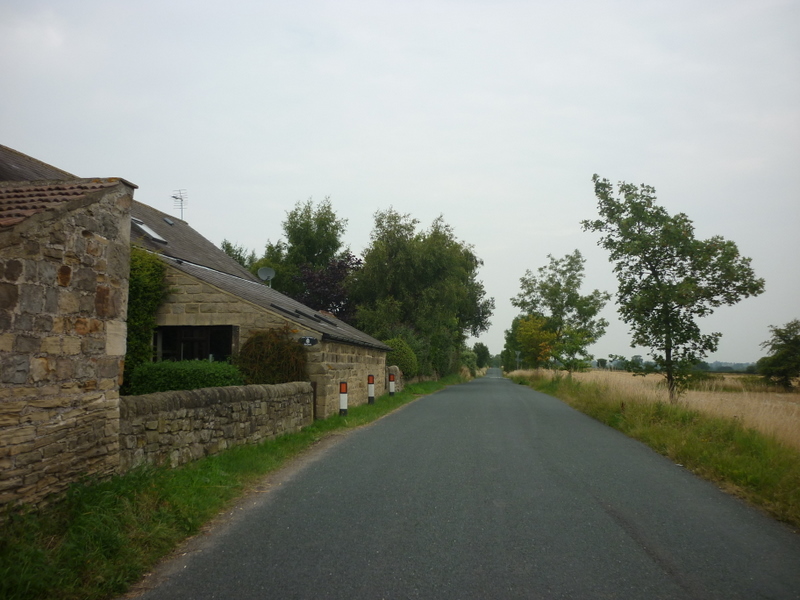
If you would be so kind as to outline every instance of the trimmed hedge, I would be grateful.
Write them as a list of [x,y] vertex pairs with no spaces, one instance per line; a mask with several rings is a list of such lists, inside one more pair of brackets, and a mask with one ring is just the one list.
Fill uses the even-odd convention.
[[404,339],[399,337],[395,337],[385,341],[384,343],[394,349],[388,353],[386,359],[386,364],[398,366],[406,378],[410,378],[415,377],[418,373],[418,361],[415,353]]
[[127,395],[139,395],[151,393],[168,391],[244,385],[246,380],[239,369],[233,365],[225,362],[194,361],[169,361],[144,363],[135,368],[131,375],[130,381],[127,387]]

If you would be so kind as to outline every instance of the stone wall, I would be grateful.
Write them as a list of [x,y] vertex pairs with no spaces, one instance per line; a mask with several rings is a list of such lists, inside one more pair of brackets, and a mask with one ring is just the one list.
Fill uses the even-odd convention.
[[308,349],[307,367],[310,379],[316,384],[315,415],[319,420],[339,413],[339,404],[340,400],[339,387],[340,382],[346,382],[348,386],[348,407],[354,407],[368,402],[368,375],[373,375],[375,379],[375,397],[381,396],[388,391],[386,364],[386,353],[377,349],[331,342],[323,342]]
[[122,397],[120,404],[120,472],[144,464],[167,464],[174,467],[237,445],[258,443],[284,433],[296,432],[313,421],[312,410],[313,389],[308,381],[274,385],[252,385],[157,393],[138,396]]
[[[234,346],[234,353],[249,337],[253,331],[281,327],[288,321],[275,314],[173,268],[168,265],[165,278],[170,294],[157,312],[157,326],[197,326],[234,325],[239,328],[239,346]],[[297,335],[312,335],[303,332]]]
[[29,217],[15,226],[0,231],[0,505],[23,502],[35,505],[48,495],[64,490],[69,484],[83,475],[103,475],[115,472],[118,462],[119,381],[125,350],[130,221],[128,216],[134,189],[122,180],[110,180],[109,187]]

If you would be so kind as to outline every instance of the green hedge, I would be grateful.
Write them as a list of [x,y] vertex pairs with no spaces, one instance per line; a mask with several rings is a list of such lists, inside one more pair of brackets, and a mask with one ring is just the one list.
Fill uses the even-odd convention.
[[245,384],[245,379],[237,367],[225,362],[214,362],[196,360],[176,362],[170,361],[144,363],[135,368],[131,375],[127,390],[129,395],[138,395],[158,392],[178,390],[188,390],[212,387],[221,387]]
[[396,337],[385,341],[386,345],[390,346],[393,350],[387,354],[386,362],[387,366],[395,365],[399,367],[405,378],[412,378],[418,374],[418,363],[416,355],[409,345],[403,338]]

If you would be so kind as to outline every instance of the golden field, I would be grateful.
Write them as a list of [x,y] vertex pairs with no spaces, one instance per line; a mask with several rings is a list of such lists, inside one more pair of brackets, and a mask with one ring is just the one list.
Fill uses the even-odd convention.
[[[732,374],[727,374],[707,382],[681,395],[678,403],[706,414],[740,420],[743,425],[774,437],[793,448],[800,450],[800,393],[790,393],[774,391],[755,391],[746,385],[753,378]],[[669,403],[668,394],[663,384],[664,379],[661,375],[634,376],[627,372],[595,370],[572,375],[575,380],[595,384],[607,392],[608,402],[635,401]],[[554,377],[553,371],[539,370],[537,377]],[[532,375],[532,371],[516,371],[521,375]]]

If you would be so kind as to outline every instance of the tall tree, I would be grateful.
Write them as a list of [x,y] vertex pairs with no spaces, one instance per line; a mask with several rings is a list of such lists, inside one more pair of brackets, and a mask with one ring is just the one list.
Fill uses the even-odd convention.
[[[326,198],[316,206],[311,198],[303,203],[297,202],[292,210],[288,211],[282,225],[285,237],[275,242],[268,240],[262,256],[257,258],[254,252],[223,239],[221,247],[226,253],[255,274],[261,267],[271,267],[276,272],[271,284],[274,289],[301,301],[311,298],[315,299],[315,308],[329,310],[334,313],[343,311],[340,298],[346,276],[341,272],[355,266],[348,249],[343,247],[342,237],[346,228],[347,220],[338,217],[333,209],[330,198]],[[330,298],[326,297],[325,283],[330,285]],[[334,311],[329,307],[338,307]]]
[[481,342],[476,342],[473,347],[473,351],[476,355],[477,368],[481,368],[488,367],[491,361],[491,354],[489,349],[486,345]]
[[695,239],[693,222],[683,213],[672,215],[656,203],[655,188],[619,182],[617,194],[609,181],[594,174],[593,179],[601,219],[582,221],[583,230],[602,233],[599,245],[608,250],[619,284],[617,299],[621,319],[631,327],[633,346],[649,347],[655,370],[664,374],[671,399],[674,403],[685,384],[693,366],[717,348],[721,333],[702,334],[695,319],[711,314],[718,306],[735,304],[743,298],[764,292],[764,279],[756,278],[749,259],[741,256],[735,243],[716,236],[706,240]]
[[529,269],[521,279],[521,292],[510,301],[527,315],[545,318],[540,327],[553,333],[554,337],[549,346],[551,355],[569,372],[582,368],[592,360],[587,348],[603,335],[608,324],[606,319],[596,317],[610,298],[610,294],[596,290],[586,295],[581,295],[580,290],[583,281],[585,258],[576,250],[559,260],[548,254],[549,264],[539,268],[535,275]]
[[521,354],[522,359],[531,367],[539,367],[550,359],[557,341],[557,333],[547,329],[548,322],[546,318],[532,314],[520,318],[517,324],[516,338]]
[[472,247],[456,239],[452,228],[439,216],[426,231],[417,231],[418,221],[407,214],[401,214],[391,209],[375,212],[375,225],[371,235],[371,242],[364,254],[364,263],[351,290],[358,306],[358,324],[363,330],[384,339],[398,335],[404,336],[418,355],[421,371],[445,374],[458,368],[458,355],[468,334],[475,336],[487,329],[494,306],[494,299],[486,298],[483,285],[477,278],[477,272],[482,263],[474,253]]
[[794,319],[782,327],[770,326],[771,337],[760,345],[769,351],[769,355],[759,360],[757,364],[758,372],[772,383],[776,383],[787,390],[791,390],[793,386],[793,380],[800,377],[800,320]]

